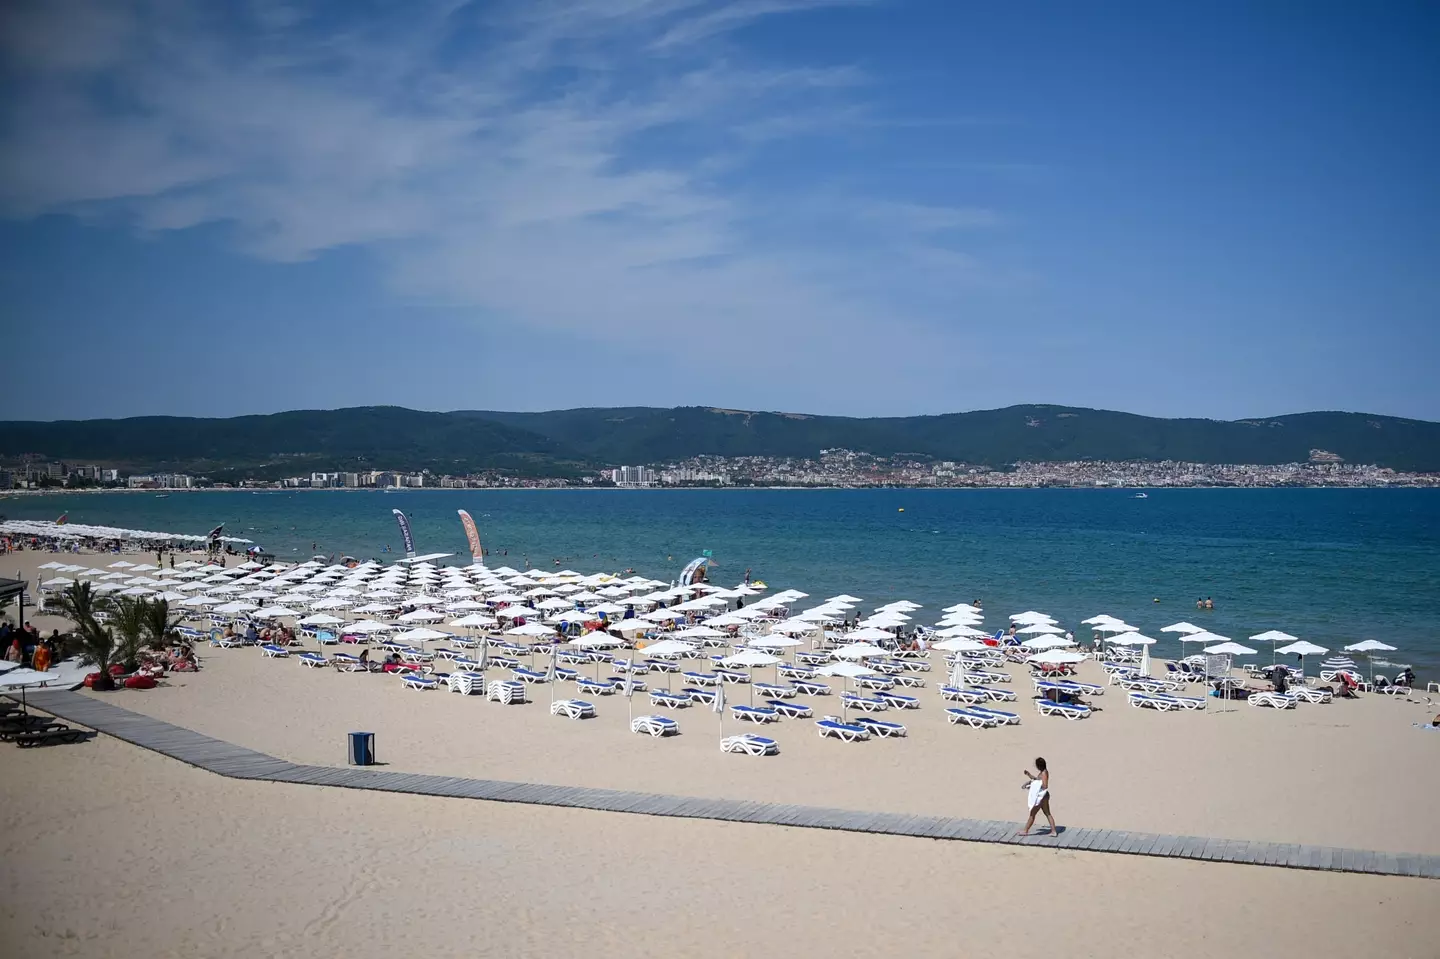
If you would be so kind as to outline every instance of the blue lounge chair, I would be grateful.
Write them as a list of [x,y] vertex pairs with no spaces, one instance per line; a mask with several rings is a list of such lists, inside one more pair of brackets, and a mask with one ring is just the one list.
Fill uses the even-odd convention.
[[970,710],[983,716],[994,718],[998,725],[1020,725],[1021,717],[1016,713],[993,709],[985,706],[971,706]]
[[581,677],[576,680],[576,688],[578,692],[590,694],[605,695],[613,694],[617,689],[616,683],[609,680],[598,680],[585,677]]
[[593,718],[596,714],[593,704],[585,701],[572,699],[561,699],[552,703],[550,710],[552,715],[561,715],[574,720]]
[[678,693],[659,690],[650,690],[649,695],[651,704],[655,706],[663,706],[671,708],[681,708],[688,707],[692,701],[688,695],[682,692]]
[[722,681],[732,684],[746,684],[750,682],[750,677],[747,673],[732,670],[720,669],[716,669],[715,673]]
[[1056,702],[1038,696],[1035,700],[1038,712],[1042,715],[1058,715],[1069,720],[1088,718],[1091,714],[1091,707]]
[[867,716],[856,717],[854,724],[860,726],[879,738],[903,737],[907,735],[907,729],[903,724],[892,721],[882,720]]
[[402,683],[406,688],[425,690],[433,690],[438,688],[440,681],[436,678],[424,676],[413,672],[401,673]]
[[911,674],[904,674],[893,677],[897,686],[912,688],[921,688],[925,687],[926,683],[925,679],[917,675]]
[[534,683],[542,683],[547,681],[547,676],[546,672],[522,667],[516,667],[511,670],[513,676],[517,679],[525,682]]
[[813,714],[813,709],[807,705],[784,700],[768,700],[766,705],[781,715],[790,718],[810,718]]
[[981,691],[945,685],[940,688],[942,697],[946,700],[970,704],[977,704],[988,701],[988,697]]
[[302,665],[315,668],[320,668],[329,666],[330,662],[324,655],[314,652],[302,652],[296,657]]
[[776,721],[779,715],[775,709],[740,705],[731,706],[732,713],[736,718],[759,723],[766,723]]
[[918,709],[920,706],[920,701],[917,697],[903,695],[895,693],[882,692],[877,694],[876,698],[883,700],[893,708],[900,709]]
[[998,720],[972,708],[947,708],[946,712],[949,723],[953,725],[965,724],[975,728],[991,728],[998,725]]
[[714,673],[706,673],[690,671],[686,671],[682,675],[685,680],[698,685],[707,687],[716,686],[721,682],[721,678]]
[[831,719],[823,719],[816,722],[817,729],[821,738],[836,738],[846,742],[852,742],[866,740],[870,737],[870,733],[861,726],[845,723]]
[[793,698],[797,693],[796,689],[792,686],[767,683],[754,683],[753,687],[756,692],[762,695],[780,698]]
[[885,700],[878,697],[865,697],[853,692],[847,692],[841,694],[841,699],[847,706],[868,712],[875,711],[882,711],[889,708],[889,704]]
[[631,723],[632,732],[648,734],[653,737],[658,738],[679,733],[679,724],[672,718],[661,716],[650,715],[637,717]]
[[716,690],[692,687],[687,687],[681,690],[682,694],[688,696],[692,702],[698,702],[706,704],[713,704],[718,694]]
[[807,695],[828,695],[832,692],[830,686],[824,683],[800,679],[796,679],[791,683],[798,692]]

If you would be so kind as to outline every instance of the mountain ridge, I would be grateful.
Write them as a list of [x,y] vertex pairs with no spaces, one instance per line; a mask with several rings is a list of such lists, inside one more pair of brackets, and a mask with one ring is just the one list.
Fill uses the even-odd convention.
[[388,406],[293,411],[225,418],[170,417],[0,422],[0,457],[38,454],[50,459],[94,462],[137,469],[276,476],[321,470],[420,469],[456,474],[494,470],[529,475],[574,475],[608,465],[658,463],[704,455],[812,458],[827,447],[1004,468],[1012,463],[1083,460],[1274,464],[1305,461],[1318,449],[1350,462],[1425,472],[1440,471],[1440,423],[1368,413],[1316,411],[1240,419],[1165,418],[1052,404],[1020,404],[997,409],[903,417],[851,417],[713,407],[586,407],[538,412],[467,410],[435,412]]

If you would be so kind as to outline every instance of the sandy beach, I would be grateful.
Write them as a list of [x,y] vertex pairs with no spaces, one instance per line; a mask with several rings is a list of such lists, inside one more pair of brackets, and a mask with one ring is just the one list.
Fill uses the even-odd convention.
[[[1055,949],[1105,955],[1139,937],[1156,937],[1164,956],[1230,950],[1324,956],[1362,947],[1382,955],[1432,955],[1435,922],[1420,911],[1436,891],[1426,882],[1012,848],[380,795],[225,780],[102,737],[79,746],[4,752],[7,829],[3,925],[35,955],[377,955],[390,950],[518,955],[562,949],[608,955],[691,954],[744,955],[803,931],[799,954],[945,952],[960,943],[1028,956]],[[577,723],[547,715],[544,685],[531,704],[506,707],[474,697],[405,689],[393,676],[314,670],[249,649],[206,648],[200,673],[172,675],[161,689],[101,694],[111,703],[298,762],[343,765],[347,731],[374,731],[378,757],[391,770],[1008,820],[1024,817],[1021,770],[1042,754],[1052,766],[1055,814],[1062,824],[1425,853],[1440,853],[1440,833],[1427,813],[1440,768],[1430,760],[1422,695],[1407,703],[1377,696],[1280,712],[1212,700],[1205,712],[1160,714],[1129,708],[1117,687],[1096,701],[1104,711],[1081,723],[1041,717],[1029,706],[1029,679],[1013,666],[1021,726],[979,731],[947,725],[931,673],[918,710],[904,712],[909,738],[849,745],[819,739],[807,720],[769,725],[782,755],[762,760],[719,754],[720,717],[701,707],[675,712],[683,735],[662,740],[630,734],[623,697],[598,697],[598,718]],[[1331,902],[1346,918],[1338,928],[1276,941],[1274,914],[1322,914]],[[7,557],[6,568],[46,562],[44,552]],[[1081,678],[1102,682],[1098,665],[1085,663]],[[838,702],[816,697],[817,711],[838,711]],[[744,686],[730,688],[731,702],[745,702]],[[845,908],[863,890],[864,911]],[[637,693],[635,713],[652,711]],[[726,734],[743,730],[727,715]]]

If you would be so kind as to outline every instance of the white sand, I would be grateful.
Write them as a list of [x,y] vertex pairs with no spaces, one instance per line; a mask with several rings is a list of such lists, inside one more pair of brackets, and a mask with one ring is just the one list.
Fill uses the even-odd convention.
[[[1435,883],[511,806],[226,780],[104,738],[77,746],[21,751],[0,745],[5,847],[0,859],[0,939],[25,956],[484,955],[751,955],[774,943],[795,955],[933,955],[985,949],[1004,955],[1114,955],[1150,941],[1153,955],[1435,955]],[[910,725],[910,739],[849,745],[818,739],[809,721],[785,721],[762,730],[780,741],[783,755],[765,761],[718,753],[718,717],[699,707],[674,713],[685,735],[661,741],[628,733],[624,698],[598,697],[599,719],[577,723],[547,715],[545,686],[534,704],[506,708],[474,697],[406,690],[395,677],[312,670],[258,651],[202,649],[204,671],[173,676],[161,689],[103,694],[107,701],[298,762],[343,764],[346,731],[375,731],[379,758],[395,770],[1012,820],[1024,813],[1020,771],[1041,753],[1053,767],[1054,809],[1062,824],[1439,853],[1440,834],[1427,807],[1440,782],[1422,706],[1377,697],[1281,712],[1212,701],[1205,714],[1156,714],[1127,707],[1117,688],[1098,701],[1106,710],[1077,724],[1034,715],[1026,677],[1016,675],[1022,726],[983,731],[946,725],[932,672],[921,710],[887,714]],[[1340,917],[1309,932],[1303,918]],[[816,708],[839,711],[833,698],[813,697]]]
[[104,737],[80,746],[0,752],[0,805],[5,811],[0,853],[0,953],[20,957],[197,957],[590,956],[601,957],[748,956],[778,949],[794,957],[989,954],[1011,957],[1149,955],[1166,956],[1434,956],[1434,882],[1354,876],[606,814],[226,780]]

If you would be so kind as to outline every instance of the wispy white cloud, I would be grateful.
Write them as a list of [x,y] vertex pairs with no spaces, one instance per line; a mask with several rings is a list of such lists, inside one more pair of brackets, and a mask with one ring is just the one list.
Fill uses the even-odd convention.
[[849,0],[534,0],[498,6],[446,0],[393,6],[380,20],[335,20],[337,8],[264,0],[236,17],[227,5],[187,5],[160,0],[54,3],[7,5],[1,31],[13,75],[0,144],[0,211],[15,218],[55,211],[123,219],[143,231],[181,230],[207,223],[229,223],[246,253],[295,262],[341,247],[366,248],[397,294],[471,308],[479,321],[543,327],[688,351],[764,369],[767,343],[822,353],[909,328],[923,345],[927,316],[908,310],[905,297],[855,296],[857,274],[883,268],[899,286],[911,273],[933,303],[983,270],[962,237],[1002,219],[991,211],[865,195],[766,189],[765,149],[786,137],[815,141],[866,115],[867,78],[848,64],[751,63],[721,35],[774,16],[855,4]]

